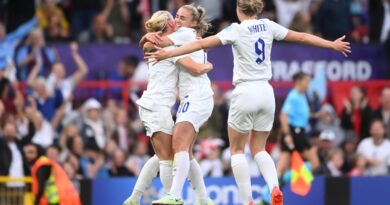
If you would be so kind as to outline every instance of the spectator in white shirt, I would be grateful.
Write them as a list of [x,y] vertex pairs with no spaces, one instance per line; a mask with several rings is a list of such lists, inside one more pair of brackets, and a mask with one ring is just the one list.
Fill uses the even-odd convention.
[[222,177],[223,175],[223,166],[222,161],[220,157],[220,149],[218,145],[218,141],[216,140],[206,140],[205,142],[201,143],[201,147],[203,151],[203,155],[206,156],[204,160],[200,161],[200,166],[203,172],[204,177],[205,176],[216,177]]
[[365,139],[361,141],[361,142],[358,146],[357,153],[363,155],[367,162],[368,166],[366,170],[366,175],[370,176],[374,176],[387,175],[389,172],[388,168],[390,160],[390,141],[385,138],[385,127],[382,120],[374,120],[371,124],[370,131],[371,137]]

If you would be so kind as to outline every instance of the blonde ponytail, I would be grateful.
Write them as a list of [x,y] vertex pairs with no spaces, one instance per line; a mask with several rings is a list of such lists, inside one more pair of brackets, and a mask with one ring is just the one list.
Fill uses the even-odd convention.
[[167,11],[156,11],[152,16],[145,24],[145,29],[146,27],[147,32],[155,32],[162,31],[162,32],[166,31],[167,26],[168,24],[168,20],[171,18],[173,18],[171,14]]
[[205,16],[206,14],[206,10],[202,7],[200,6],[196,7],[192,4],[190,5],[186,5],[182,7],[188,10],[192,13],[192,19],[197,23],[195,27],[192,28],[195,29],[197,31],[198,35],[203,36],[207,31],[210,27],[210,23],[207,20]]

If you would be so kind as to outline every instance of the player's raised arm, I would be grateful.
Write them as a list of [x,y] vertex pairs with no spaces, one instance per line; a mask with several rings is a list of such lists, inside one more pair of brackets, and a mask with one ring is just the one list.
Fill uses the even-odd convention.
[[183,45],[183,46],[167,51],[158,47],[156,52],[151,52],[145,53],[145,58],[150,59],[152,59],[152,62],[156,62],[172,57],[186,54],[191,53],[198,50],[203,49],[205,50],[220,45],[222,45],[222,43],[218,37],[214,35],[206,38],[188,43]]
[[314,35],[306,33],[291,31],[293,30],[289,30],[284,40],[292,42],[296,42],[308,45],[320,47],[334,50],[340,52],[345,56],[347,57],[349,52],[350,54],[351,52],[350,42],[342,41],[345,39],[345,35],[333,41],[326,40]]

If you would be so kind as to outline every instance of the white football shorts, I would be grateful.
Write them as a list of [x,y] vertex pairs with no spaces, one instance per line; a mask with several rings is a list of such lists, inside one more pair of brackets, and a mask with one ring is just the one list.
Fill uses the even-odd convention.
[[247,82],[239,83],[232,92],[231,101],[229,110],[228,125],[235,130],[241,133],[245,133],[251,130],[260,131],[270,131],[272,128],[275,112],[275,99],[273,89],[271,85],[266,81],[251,81]]

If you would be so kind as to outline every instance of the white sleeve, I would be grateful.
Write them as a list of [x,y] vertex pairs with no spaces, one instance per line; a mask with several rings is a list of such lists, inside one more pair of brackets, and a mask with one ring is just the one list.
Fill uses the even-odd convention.
[[270,28],[274,38],[275,39],[279,41],[284,39],[286,36],[288,32],[288,29],[278,24],[273,21],[268,21],[269,28]]
[[180,28],[175,32],[167,36],[172,41],[174,45],[179,46],[183,45],[184,44],[195,40],[196,38],[196,31],[193,29],[187,28],[181,27],[183,28]]
[[239,38],[239,34],[238,27],[236,23],[234,23],[232,24],[218,33],[216,36],[219,38],[223,45],[230,44],[234,44],[237,39]]

